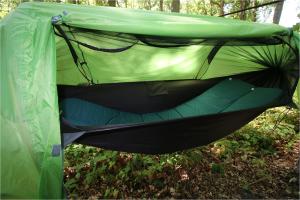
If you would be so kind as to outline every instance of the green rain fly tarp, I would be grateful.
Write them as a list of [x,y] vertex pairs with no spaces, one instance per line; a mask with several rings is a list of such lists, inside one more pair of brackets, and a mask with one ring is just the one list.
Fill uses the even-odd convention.
[[[1,114],[1,198],[62,198],[63,165],[62,157],[57,88],[57,84],[74,85],[87,83],[87,79],[83,77],[77,68],[64,38],[56,36],[52,23],[54,18],[57,25],[65,24],[73,29],[82,29],[91,31],[94,35],[97,31],[109,33],[115,32],[130,35],[137,35],[176,38],[188,38],[210,40],[229,39],[253,41],[263,38],[278,37],[284,40],[295,49],[300,44],[297,39],[289,29],[277,25],[253,23],[249,22],[215,17],[174,14],[115,8],[43,3],[23,3],[0,22]],[[206,60],[215,45],[190,45],[179,48],[159,48],[143,45],[139,40],[136,44],[126,51],[118,53],[96,52],[88,48],[80,47],[73,43],[74,48],[80,59],[83,51],[86,60],[89,64],[89,73],[93,78],[95,83],[114,83],[140,81],[167,80],[200,79],[206,79],[266,69],[274,60],[276,54],[288,55],[287,59],[283,60],[278,67],[285,67],[290,60],[295,58],[287,47],[282,47],[282,44],[274,45],[268,51],[269,61],[254,62],[252,58],[267,51],[258,46],[254,48],[245,46],[223,46],[211,61]],[[111,39],[96,41],[94,37],[85,37],[86,31],[76,34],[76,40],[97,46],[97,42],[111,48],[120,44],[108,44]],[[66,34],[72,39],[72,31]],[[245,56],[250,53],[253,57]],[[235,54],[233,50],[240,53]]]

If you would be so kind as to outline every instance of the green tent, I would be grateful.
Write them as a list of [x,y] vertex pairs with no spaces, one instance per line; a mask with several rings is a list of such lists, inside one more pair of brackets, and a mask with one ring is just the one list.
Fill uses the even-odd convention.
[[116,8],[43,3],[23,3],[0,22],[1,104],[1,198],[61,198],[63,193],[63,147],[73,142],[122,151],[147,153],[151,154],[171,152],[203,145],[225,136],[249,122],[267,108],[291,103],[293,94],[297,84],[299,75],[299,34],[281,26],[270,24],[262,24],[216,17],[176,14]]

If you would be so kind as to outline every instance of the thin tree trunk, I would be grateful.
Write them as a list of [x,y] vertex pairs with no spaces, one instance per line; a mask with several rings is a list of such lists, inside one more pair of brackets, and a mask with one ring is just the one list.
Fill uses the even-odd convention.
[[160,0],[159,3],[159,5],[160,11],[163,11],[163,0]]
[[118,0],[108,0],[108,6],[112,7],[116,7],[116,1]]
[[180,12],[180,0],[172,0],[171,7],[171,12]]
[[145,3],[147,3],[147,9],[149,10],[153,9],[152,8],[151,0],[149,0]]
[[[253,10],[252,19],[250,19],[254,22],[258,21],[257,20],[257,13],[258,9],[256,8],[254,9]],[[254,3],[253,7],[254,6],[258,6],[259,4],[258,0],[255,0]]]
[[[246,1],[244,0],[240,0],[240,8],[241,10],[245,9],[246,5]],[[246,15],[245,11],[241,11],[240,14],[239,18],[241,19],[239,20],[245,20],[246,19]]]
[[275,24],[279,24],[280,19],[283,7],[284,1],[282,1],[278,3],[277,4],[275,8],[273,19],[273,23]]
[[210,16],[213,16],[213,4],[212,0],[210,0]]
[[224,11],[224,7],[225,3],[224,0],[220,0],[219,8],[219,12],[220,14],[218,15],[224,15],[225,14]]

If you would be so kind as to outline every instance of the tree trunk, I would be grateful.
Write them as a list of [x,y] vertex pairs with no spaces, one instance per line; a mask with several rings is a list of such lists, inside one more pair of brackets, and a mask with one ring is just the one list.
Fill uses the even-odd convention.
[[[257,20],[257,13],[258,9],[256,8],[254,9],[253,9],[252,13],[253,11],[252,19],[250,19],[254,22],[258,21]],[[255,0],[254,2],[254,6],[258,6],[259,4],[258,0]]]
[[275,8],[273,19],[273,23],[275,24],[279,24],[280,19],[283,7],[284,1],[282,1],[278,3],[277,4]]
[[160,11],[163,11],[163,0],[160,0],[159,3],[159,5]]
[[172,0],[171,7],[171,12],[180,12],[180,0]]
[[219,9],[219,15],[221,15],[221,16],[225,14],[224,11],[224,7],[225,3],[224,0],[220,0]]
[[108,6],[112,7],[116,7],[116,1],[118,0],[108,0]]
[[146,7],[147,10],[151,10],[152,9],[152,5],[151,0],[147,0],[149,1],[146,1],[147,6]]
[[210,0],[210,16],[213,16],[213,4],[212,0]]
[[[241,10],[245,9],[246,5],[246,1],[244,0],[240,0],[240,10]],[[246,15],[245,11],[241,11],[240,13],[240,17],[239,15],[240,20],[245,20],[246,19]]]
[[[210,14],[211,16],[215,14],[222,15],[224,15],[224,11],[225,1],[223,0],[219,0],[213,1],[215,0],[210,0],[211,13]],[[213,7],[214,7],[213,5],[217,6],[216,13],[213,12]]]

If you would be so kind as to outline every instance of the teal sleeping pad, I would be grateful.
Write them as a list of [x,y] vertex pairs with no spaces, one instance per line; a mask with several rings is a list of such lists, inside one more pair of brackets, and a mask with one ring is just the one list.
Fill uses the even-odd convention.
[[139,114],[121,111],[103,106],[76,98],[68,98],[63,100],[61,106],[63,112],[62,114],[64,118],[74,125],[83,126],[98,126],[141,123],[155,122],[178,119],[182,118],[199,116],[224,112],[234,111],[264,106],[273,103],[281,94],[281,90],[276,88],[254,88],[254,86],[245,82],[238,80],[227,79],[222,81],[209,89],[200,95],[187,101],[184,103],[172,108],[163,111],[143,114]]
[[224,110],[224,112],[228,112],[232,111],[241,110],[246,108],[250,108],[259,107],[265,106],[273,102],[276,102],[276,99],[278,99],[282,93],[282,90],[275,88],[261,88],[257,87],[259,88],[254,88],[247,94],[238,99],[232,104]]

